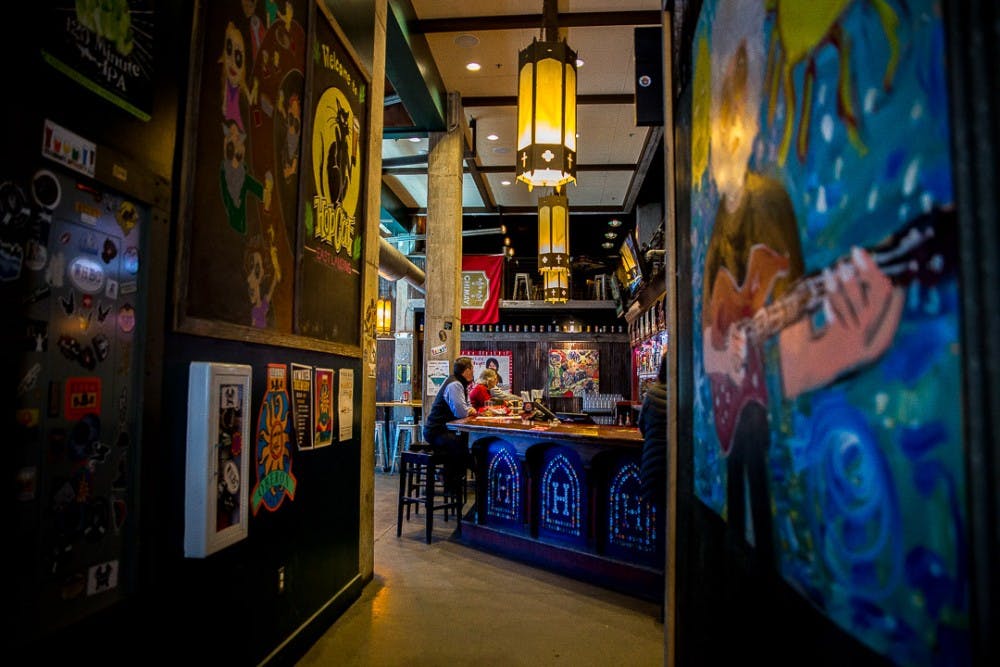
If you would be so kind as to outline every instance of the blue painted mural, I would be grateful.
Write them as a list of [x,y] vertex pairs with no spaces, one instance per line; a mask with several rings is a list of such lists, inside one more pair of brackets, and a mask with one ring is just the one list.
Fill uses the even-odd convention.
[[741,533],[758,554],[772,561],[786,581],[833,621],[874,650],[903,665],[969,664],[967,529],[963,451],[956,236],[942,20],[938,4],[929,0],[704,1],[693,45],[691,168],[691,238],[694,321],[702,325],[693,343],[695,494]]

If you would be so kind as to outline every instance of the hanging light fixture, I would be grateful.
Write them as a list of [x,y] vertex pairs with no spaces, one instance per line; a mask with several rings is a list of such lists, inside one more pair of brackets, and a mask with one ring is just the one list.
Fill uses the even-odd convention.
[[544,0],[543,7],[544,42],[533,39],[533,43],[518,53],[518,94],[516,178],[528,185],[529,191],[536,186],[558,187],[576,180],[576,114],[577,56],[564,40],[559,40],[557,22],[558,13],[556,0]]
[[560,304],[568,300],[569,292],[568,282],[570,270],[568,208],[568,199],[565,195],[557,193],[550,196],[538,198],[538,269],[544,280],[544,301]]
[[392,302],[390,298],[380,297],[376,303],[376,335],[385,336],[392,333]]

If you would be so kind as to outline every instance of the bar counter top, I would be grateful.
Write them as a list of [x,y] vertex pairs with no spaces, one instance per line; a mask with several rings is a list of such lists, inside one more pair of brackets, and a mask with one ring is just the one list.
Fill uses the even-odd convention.
[[516,416],[476,416],[449,422],[448,427],[453,430],[464,431],[471,433],[484,433],[495,432],[524,437],[550,440],[554,439],[567,442],[608,444],[612,443],[641,448],[643,438],[638,428],[607,425],[569,423],[559,421],[522,423],[521,418]]

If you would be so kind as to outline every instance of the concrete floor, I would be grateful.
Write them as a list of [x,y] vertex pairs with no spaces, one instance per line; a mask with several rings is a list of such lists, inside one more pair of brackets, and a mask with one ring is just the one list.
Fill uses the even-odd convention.
[[404,521],[402,537],[395,537],[398,476],[375,473],[374,576],[359,598],[299,661],[298,665],[386,665],[453,666],[626,665],[630,667],[663,665],[664,647],[663,624],[658,620],[660,606],[469,548],[451,540],[455,522],[443,523],[436,514],[433,542],[425,544],[423,516]]

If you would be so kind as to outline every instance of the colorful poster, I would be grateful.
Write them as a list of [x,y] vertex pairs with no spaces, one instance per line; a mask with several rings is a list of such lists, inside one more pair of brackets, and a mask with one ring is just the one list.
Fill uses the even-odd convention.
[[287,367],[283,364],[268,364],[266,392],[261,403],[256,438],[256,468],[258,482],[252,494],[252,509],[255,516],[262,506],[273,513],[280,507],[286,496],[294,501],[297,481],[292,472],[291,406],[287,386]]
[[65,0],[48,4],[48,23],[43,31],[42,55],[45,62],[86,88],[144,121],[150,120],[153,100],[153,63],[155,26],[153,0]]
[[243,437],[244,410],[246,397],[244,394],[245,384],[240,382],[219,384],[217,390],[218,412],[217,419],[218,429],[215,448],[217,457],[216,468],[220,481],[216,486],[216,533],[235,525],[241,526],[246,500],[245,485],[248,481],[243,478],[243,471],[247,470],[242,464],[245,455]]
[[349,440],[353,437],[353,410],[354,378],[353,369],[341,369],[339,373],[338,381],[338,397],[339,411],[338,415],[339,435],[339,441],[343,442]]
[[448,361],[444,360],[430,360],[426,362],[426,378],[425,395],[428,400],[433,400],[449,376],[451,367]]
[[461,296],[461,324],[491,324],[499,321],[499,303],[502,292],[502,280],[505,255],[467,255],[462,257]]
[[549,372],[548,393],[550,397],[567,397],[582,396],[587,393],[595,393],[599,391],[599,352],[595,349],[573,349],[551,348],[548,354],[548,366]]
[[333,384],[334,380],[334,370],[316,367],[315,372],[315,409],[313,414],[314,420],[314,447],[318,448],[332,445],[333,439],[334,417],[335,413]]
[[311,366],[291,363],[292,397],[296,444],[299,450],[313,449],[313,387],[312,383],[313,371]]
[[495,370],[498,374],[499,378],[498,386],[507,391],[511,391],[512,371],[512,359],[513,353],[509,351],[462,351],[460,355],[472,358],[475,381],[478,381],[482,371],[488,368]]
[[306,117],[300,212],[298,283],[296,294],[296,331],[306,336],[357,346],[361,345],[361,280],[367,158],[368,116],[368,82],[365,73],[354,60],[345,40],[321,2],[312,26],[313,40],[309,49],[310,96],[304,108]]
[[940,2],[928,1],[839,4],[837,11],[817,12],[814,3],[704,1],[694,36],[691,119],[691,289],[696,335],[692,337],[694,486],[697,497],[727,520],[731,534],[846,632],[896,664],[934,664],[946,653],[951,665],[969,664],[969,545],[962,415],[955,402],[963,393],[959,332],[962,297],[955,269],[957,220],[954,212],[946,58]]

